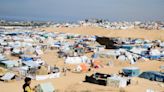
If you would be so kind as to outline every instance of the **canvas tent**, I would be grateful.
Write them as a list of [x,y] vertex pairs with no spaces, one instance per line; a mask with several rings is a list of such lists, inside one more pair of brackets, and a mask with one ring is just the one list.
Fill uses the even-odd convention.
[[126,87],[127,85],[127,79],[116,76],[112,76],[114,77],[108,77],[107,80],[107,84],[108,86],[117,87]]

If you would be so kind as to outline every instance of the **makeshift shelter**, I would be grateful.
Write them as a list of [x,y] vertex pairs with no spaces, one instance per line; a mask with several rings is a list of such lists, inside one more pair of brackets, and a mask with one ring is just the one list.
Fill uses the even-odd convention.
[[60,76],[60,72],[56,72],[58,73],[54,73],[45,75],[36,75],[34,79],[37,80],[43,80],[55,78],[59,78]]
[[120,55],[118,58],[118,60],[123,61],[127,60],[127,57],[123,55]]
[[41,66],[37,63],[33,61],[22,61],[23,64],[32,68],[33,68]]
[[161,54],[159,50],[157,49],[152,49],[150,52],[150,57],[148,58],[153,59],[160,59],[161,58]]
[[51,83],[41,83],[43,84],[39,84],[36,89],[36,92],[55,92],[55,89]]
[[68,57],[65,59],[65,63],[70,64],[79,64],[83,62],[87,62],[88,60],[89,59],[85,56],[80,56],[82,57]]
[[7,60],[9,61],[0,61],[0,66],[7,68],[11,68],[15,66],[18,66],[18,63],[15,61],[11,61]]
[[35,51],[37,55],[42,55],[43,53],[43,51],[39,49],[36,49]]
[[77,66],[76,71],[79,72],[87,72],[88,71],[88,67],[87,64],[83,63],[81,63],[81,64]]
[[125,76],[134,77],[134,76],[138,76],[140,73],[140,69],[137,67],[126,67],[122,69],[123,72]]
[[127,85],[127,79],[121,77],[115,76],[113,77],[108,77],[107,80],[107,84],[108,86],[117,87],[126,87]]
[[4,81],[9,81],[15,78],[16,75],[13,73],[9,72],[5,74],[0,78],[0,79]]
[[0,61],[6,61],[8,59],[6,57],[1,54],[0,55]]
[[138,48],[134,47],[129,51],[135,54],[140,54],[141,55],[143,51],[147,51],[146,50],[145,48]]
[[19,56],[23,54],[23,52],[19,49],[12,49],[14,50],[10,53],[14,56]]
[[21,57],[22,61],[33,61],[33,58],[30,56],[26,55],[22,55]]
[[131,45],[122,45],[121,48],[129,50],[130,50],[134,47]]

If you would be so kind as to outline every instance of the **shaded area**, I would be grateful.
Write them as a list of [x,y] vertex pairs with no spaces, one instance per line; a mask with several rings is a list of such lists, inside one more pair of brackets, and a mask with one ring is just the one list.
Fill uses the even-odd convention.
[[101,45],[105,45],[106,49],[117,49],[118,47],[116,44],[116,42],[114,38],[102,37],[96,36],[96,41]]

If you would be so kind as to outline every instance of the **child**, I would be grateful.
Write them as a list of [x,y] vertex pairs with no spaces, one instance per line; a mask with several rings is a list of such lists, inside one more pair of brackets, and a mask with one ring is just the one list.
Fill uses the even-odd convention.
[[30,86],[31,82],[31,78],[27,77],[26,77],[24,81],[25,81],[25,85],[24,83],[23,88],[24,92],[33,92]]

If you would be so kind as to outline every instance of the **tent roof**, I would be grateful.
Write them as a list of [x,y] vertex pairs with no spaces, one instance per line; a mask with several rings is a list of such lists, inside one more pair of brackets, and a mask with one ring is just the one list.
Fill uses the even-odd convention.
[[5,64],[8,65],[15,65],[17,63],[13,61],[0,61],[0,62]]
[[23,61],[24,64],[31,67],[38,67],[40,65],[36,63],[37,62],[31,61]]
[[16,75],[13,73],[9,72],[7,73],[3,76],[0,78],[3,80],[10,80]]

